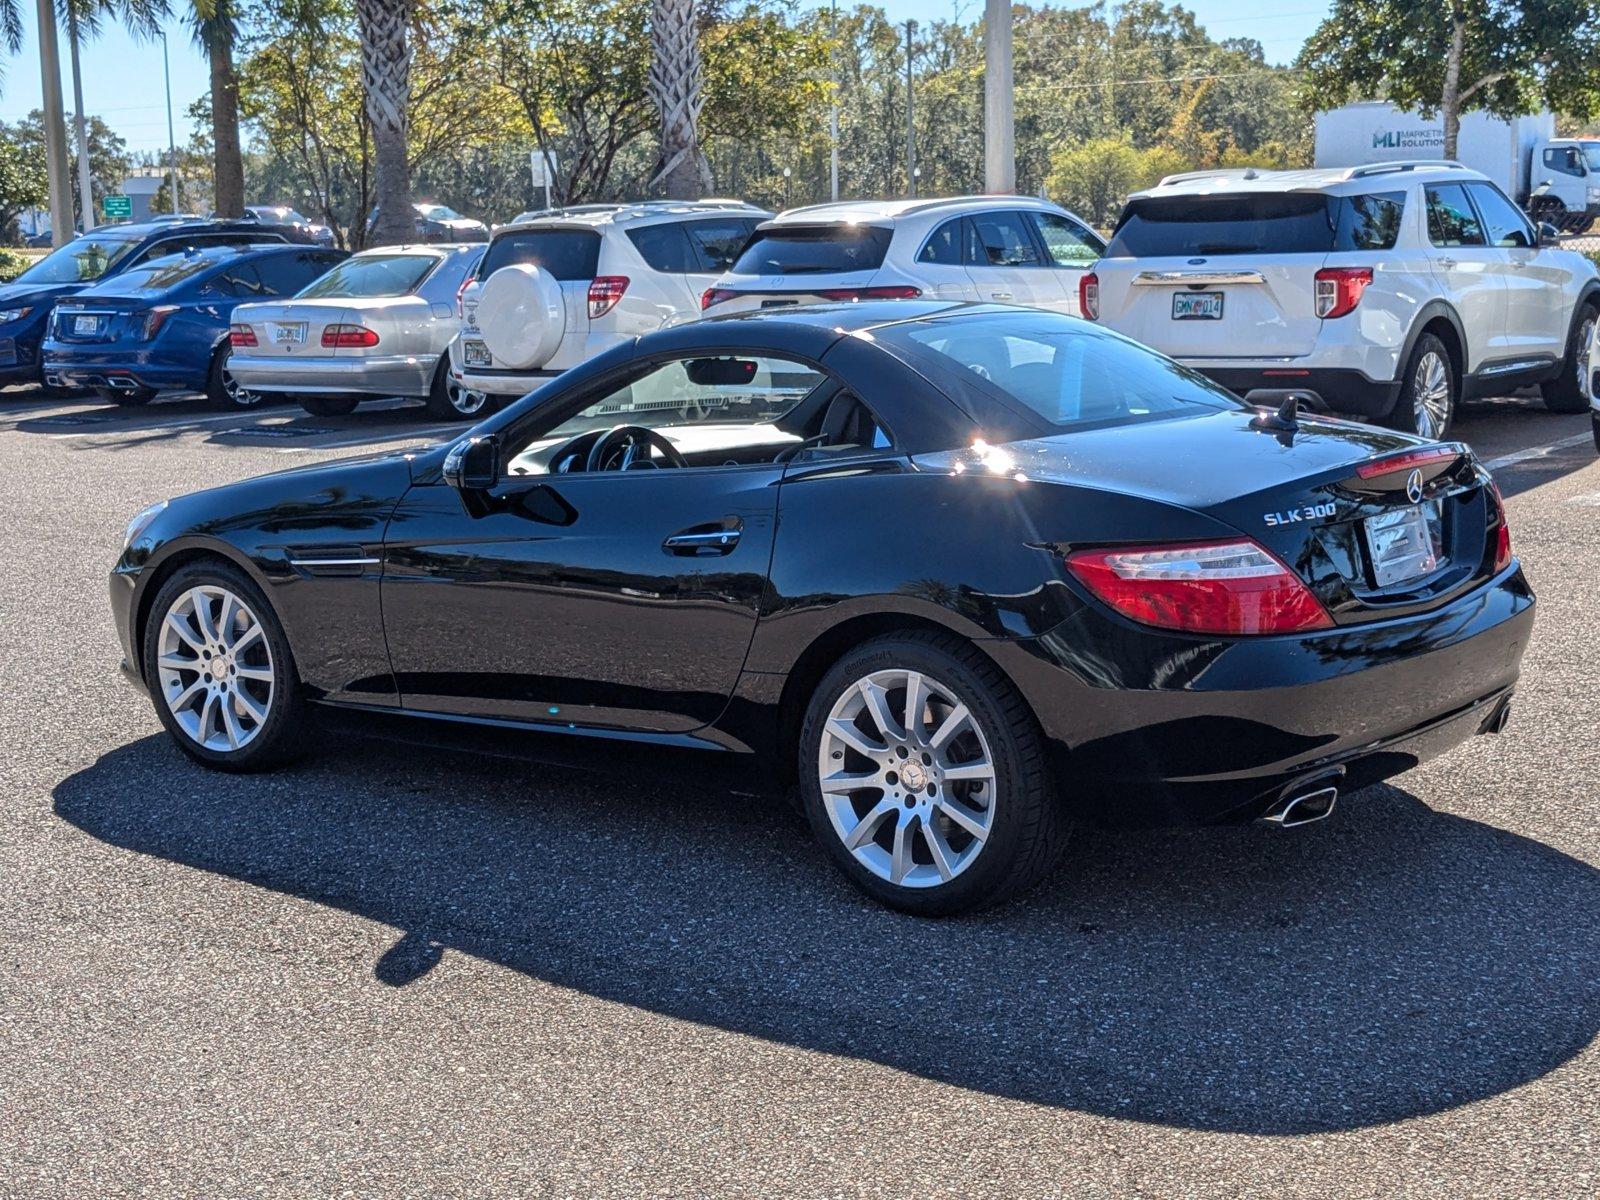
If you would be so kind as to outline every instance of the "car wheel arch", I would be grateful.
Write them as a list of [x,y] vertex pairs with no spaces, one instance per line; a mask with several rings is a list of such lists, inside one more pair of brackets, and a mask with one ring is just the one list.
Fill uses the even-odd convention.
[[[1396,380],[1401,380],[1418,341],[1424,334],[1431,334],[1441,339],[1452,358],[1452,365],[1459,385],[1467,376],[1468,347],[1464,329],[1458,314],[1446,303],[1435,299],[1421,309],[1403,346],[1396,365]],[[1398,404],[1400,389],[1396,388],[1396,400]]]
[[[140,574],[140,581],[131,628],[136,667],[142,675],[145,631],[152,603],[169,578],[185,567],[211,560],[242,570],[270,601],[273,590],[270,582],[248,556],[229,544],[209,540],[193,539],[171,543],[163,549],[155,560],[146,564]],[[283,625],[283,618],[274,605],[274,615]],[[285,635],[293,639],[285,624]]]

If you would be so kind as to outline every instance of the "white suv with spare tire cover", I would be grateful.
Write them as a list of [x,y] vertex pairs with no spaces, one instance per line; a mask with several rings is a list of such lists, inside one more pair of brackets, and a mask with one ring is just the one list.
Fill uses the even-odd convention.
[[1167,355],[1241,394],[1276,402],[1287,390],[1310,394],[1330,409],[1372,418],[1430,438],[1446,435],[1460,398],[1503,394],[1537,384],[1554,412],[1584,411],[1589,350],[1600,307],[1600,276],[1587,257],[1558,247],[1551,227],[1537,228],[1487,177],[1450,162],[1428,161],[1300,171],[1216,170],[1174,176],[1130,197],[1105,254],[1083,281],[1084,314]]
[[559,373],[623,341],[697,316],[701,294],[732,261],[751,233],[770,213],[739,201],[709,200],[594,206],[544,213],[498,228],[460,298],[463,326],[450,346],[451,374],[460,387],[485,394],[493,403],[520,397]]

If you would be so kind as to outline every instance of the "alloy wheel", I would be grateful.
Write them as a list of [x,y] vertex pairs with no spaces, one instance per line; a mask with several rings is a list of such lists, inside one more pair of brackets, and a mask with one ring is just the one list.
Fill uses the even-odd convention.
[[160,696],[180,728],[195,743],[212,751],[227,752],[241,749],[255,740],[266,724],[274,696],[276,674],[264,627],[247,602],[224,586],[206,584],[182,592],[169,607],[160,628],[157,663]]
[[464,416],[476,415],[484,410],[488,398],[486,393],[463,387],[459,382],[453,379],[446,379],[446,393],[452,407]]
[[228,368],[224,365],[221,371],[222,387],[230,403],[237,407],[252,407],[259,402],[260,396],[239,384]]
[[1449,368],[1440,354],[1430,349],[1421,356],[1414,371],[1412,384],[1415,427],[1417,433],[1424,437],[1436,439],[1442,435],[1448,423],[1451,405]]
[[971,711],[943,683],[915,670],[891,669],[873,673],[855,682],[834,703],[822,731],[817,767],[823,804],[836,835],[858,863],[880,878],[900,887],[923,888],[945,884],[971,867],[983,851],[994,825],[997,771],[988,740]]
[[1595,316],[1587,316],[1581,323],[1578,334],[1578,344],[1574,355],[1577,387],[1579,395],[1589,398],[1592,404],[1594,397],[1593,383],[1591,372],[1594,361],[1594,343],[1598,322]]

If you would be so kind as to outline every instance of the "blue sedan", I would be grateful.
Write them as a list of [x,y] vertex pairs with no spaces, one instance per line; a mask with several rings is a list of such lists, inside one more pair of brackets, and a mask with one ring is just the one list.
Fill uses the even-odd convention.
[[107,400],[124,405],[143,405],[165,389],[204,391],[214,406],[226,410],[250,408],[260,402],[260,396],[236,385],[227,369],[230,318],[236,305],[295,293],[347,256],[344,252],[303,246],[281,245],[209,249],[159,258],[58,302],[42,350],[46,381],[55,386],[92,388]]

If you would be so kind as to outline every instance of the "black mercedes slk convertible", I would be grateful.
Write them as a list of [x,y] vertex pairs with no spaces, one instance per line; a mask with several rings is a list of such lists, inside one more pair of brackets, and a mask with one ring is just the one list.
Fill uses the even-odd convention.
[[662,330],[577,367],[446,445],[292,470],[170,500],[135,516],[110,581],[127,670],[187,754],[222,770],[256,770],[284,760],[325,705],[494,727],[534,747],[556,732],[758,759],[774,783],[796,789],[816,835],[849,878],[879,900],[918,913],[948,913],[1008,896],[1042,877],[1072,823],[1305,822],[1326,815],[1337,798],[1504,723],[1535,609],[1491,478],[1467,449],[1331,420],[1254,408],[1161,356],[1086,322],[1031,309],[902,301],[781,309]]

